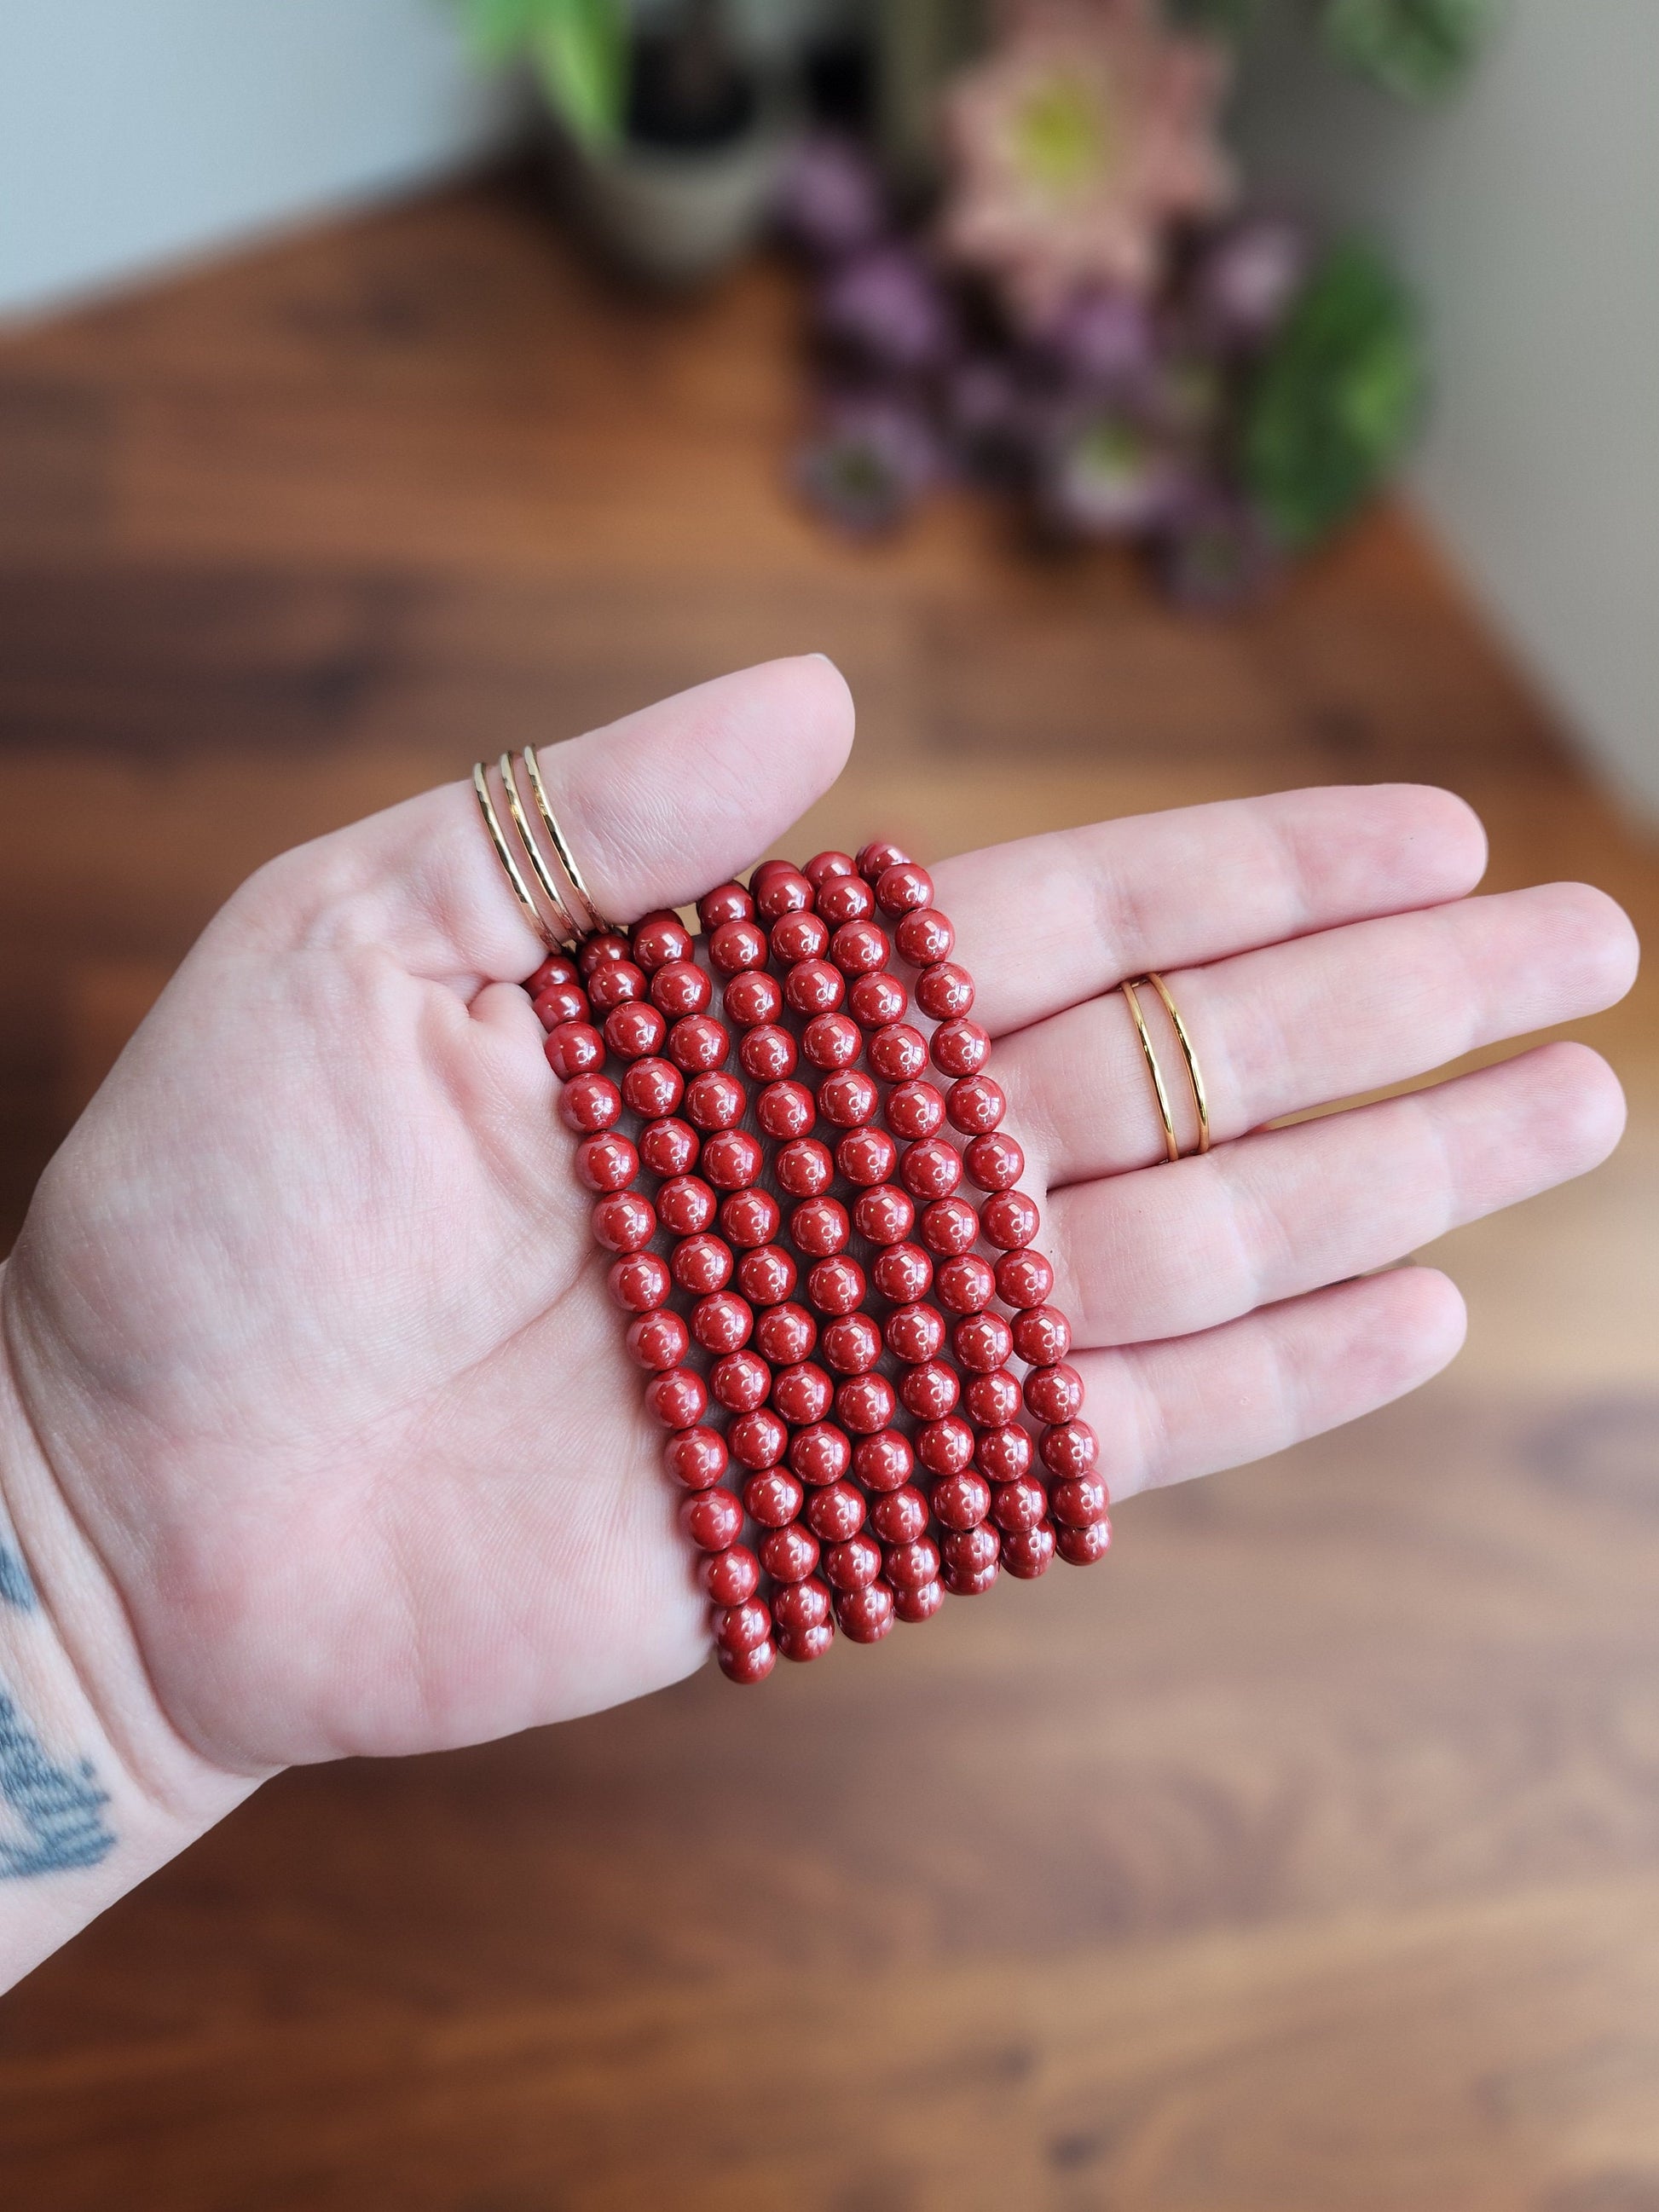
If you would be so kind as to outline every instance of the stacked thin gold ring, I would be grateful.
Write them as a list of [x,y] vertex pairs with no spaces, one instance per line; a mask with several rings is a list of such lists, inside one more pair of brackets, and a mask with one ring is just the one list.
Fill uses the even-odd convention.
[[[526,746],[515,761],[508,752],[501,753],[496,766],[513,831],[530,872],[526,874],[494,800],[485,763],[474,763],[471,780],[488,836],[519,905],[544,943],[573,951],[586,935],[614,927],[598,908],[550,803],[533,750]],[[534,809],[565,881],[562,890],[526,810],[518,774],[520,768]],[[532,884],[541,892],[550,916],[538,902]]]
[[1197,1153],[1206,1153],[1211,1147],[1211,1130],[1207,1097],[1199,1062],[1188,1029],[1162,976],[1152,972],[1123,981],[1120,987],[1128,1006],[1152,1082],[1164,1137],[1167,1158],[1171,1164],[1182,1157],[1169,1094],[1136,991],[1138,985],[1149,984],[1156,990],[1168,1016],[1184,1060],[1197,1121]]

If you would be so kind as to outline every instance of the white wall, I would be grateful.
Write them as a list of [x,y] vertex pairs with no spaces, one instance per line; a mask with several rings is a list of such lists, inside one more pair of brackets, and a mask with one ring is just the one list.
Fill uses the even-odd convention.
[[1659,0],[1508,0],[1495,43],[1467,93],[1440,112],[1413,114],[1309,58],[1309,42],[1279,33],[1266,43],[1243,92],[1241,128],[1253,171],[1367,222],[1393,240],[1427,304],[1437,393],[1435,410],[1413,476],[1421,502],[1485,603],[1617,783],[1659,817]]
[[0,315],[27,312],[304,216],[333,202],[381,193],[467,159],[498,130],[503,95],[471,70],[444,0],[0,0]]

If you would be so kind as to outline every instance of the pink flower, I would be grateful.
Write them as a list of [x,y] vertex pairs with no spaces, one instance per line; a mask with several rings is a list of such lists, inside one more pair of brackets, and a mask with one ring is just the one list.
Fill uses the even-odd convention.
[[1090,284],[1149,290],[1162,276],[1168,236],[1176,222],[1218,212],[1231,198],[1232,173],[1215,137],[1215,117],[1226,81],[1226,57],[1217,45],[1165,30],[1153,0],[1025,0],[989,58],[960,75],[946,94],[945,123],[953,180],[941,233],[945,250],[958,261],[984,270],[1000,287],[1013,314],[1028,326],[1053,318],[1075,289]]

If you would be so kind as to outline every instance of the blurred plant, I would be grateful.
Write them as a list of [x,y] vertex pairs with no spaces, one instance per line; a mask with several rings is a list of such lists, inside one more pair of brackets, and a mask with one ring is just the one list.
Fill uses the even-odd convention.
[[1399,96],[1410,100],[1428,101],[1444,97],[1464,82],[1480,50],[1492,15],[1491,0],[1328,0],[1322,18],[1323,33],[1333,51],[1355,70]]
[[831,400],[817,432],[799,456],[797,472],[803,492],[817,508],[854,534],[868,535],[887,531],[900,520],[938,473],[940,455],[928,416],[918,406],[894,398],[849,396]]
[[592,148],[613,143],[621,135],[628,97],[629,21],[626,0],[456,0],[480,58],[494,64],[523,58],[531,67],[546,98],[578,140]]

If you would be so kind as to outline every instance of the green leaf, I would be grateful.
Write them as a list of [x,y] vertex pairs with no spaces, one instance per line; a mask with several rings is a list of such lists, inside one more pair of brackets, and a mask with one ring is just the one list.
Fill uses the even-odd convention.
[[581,142],[592,147],[613,143],[621,134],[627,100],[629,37],[626,0],[455,0],[476,51],[486,61],[499,63],[525,56],[550,103]]
[[1334,51],[1351,67],[1403,99],[1421,102],[1441,99],[1456,88],[1467,76],[1482,43],[1492,13],[1491,0],[1328,0],[1323,17],[1324,35]]
[[1414,313],[1395,275],[1369,246],[1351,240],[1333,249],[1316,268],[1260,368],[1246,401],[1239,457],[1246,485],[1277,535],[1290,546],[1307,546],[1345,521],[1377,487],[1400,457],[1420,416],[1425,389],[1424,367]]

